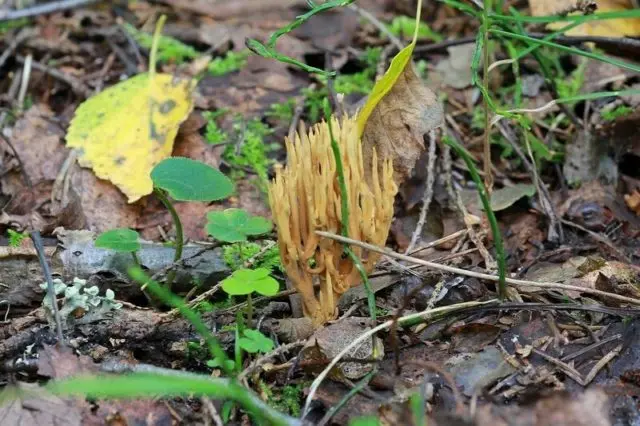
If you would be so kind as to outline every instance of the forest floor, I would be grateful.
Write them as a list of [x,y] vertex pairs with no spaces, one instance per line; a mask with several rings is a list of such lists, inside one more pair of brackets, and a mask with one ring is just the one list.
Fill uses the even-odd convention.
[[[601,10],[630,14],[625,21],[594,20],[553,36],[547,22],[522,17],[585,12],[587,2],[500,2],[498,15],[483,14],[476,3],[425,1],[413,56],[414,73],[434,97],[426,111],[442,106],[441,122],[420,134],[420,149],[398,189],[385,253],[368,277],[375,296],[375,312],[371,312],[364,286],[351,287],[338,302],[338,319],[316,329],[303,326],[300,301],[280,260],[277,229],[244,233],[236,239],[216,233],[213,212],[247,212],[254,228],[273,219],[268,194],[277,165],[288,162],[285,139],[323,120],[326,99],[335,111],[353,114],[361,108],[399,50],[412,41],[417,1],[361,0],[318,13],[278,39],[277,52],[305,66],[257,55],[246,47],[248,38],[263,42],[310,9],[305,0],[196,0],[38,2],[0,1],[0,360],[0,424],[119,424],[126,425],[295,423],[302,418],[310,424],[547,425],[640,425],[640,68],[640,9],[597,2]],[[70,125],[79,106],[89,98],[148,69],[154,26],[162,14],[167,17],[157,52],[157,73],[197,77],[186,115],[169,150],[174,157],[192,158],[220,170],[234,183],[234,194],[214,202],[174,201],[186,242],[182,259],[174,262],[176,226],[162,199],[149,191],[131,201],[112,176],[150,173],[125,162],[151,154],[110,139],[118,155],[109,180],[77,162],[90,148],[70,149]],[[216,380],[232,376],[253,398],[247,407],[232,391],[165,395],[162,382],[148,388],[145,397],[111,400],[96,390],[75,389],[87,398],[38,393],[51,384],[83,374],[110,374],[105,389],[118,372],[151,372],[167,376],[189,371]],[[96,236],[117,229],[136,230],[136,261],[157,281],[166,284],[197,313],[230,359],[219,359],[182,307],[152,296],[130,277],[131,254],[95,246]],[[146,112],[144,92],[129,95],[143,101],[111,121],[111,126],[124,129]],[[501,238],[495,236],[471,172],[491,187],[490,203]],[[59,287],[58,314],[48,303],[41,253]],[[344,356],[337,353],[378,324],[378,337]],[[274,291],[232,291],[231,285],[270,285],[277,281]],[[445,140],[463,146],[480,170],[471,167]],[[500,301],[499,266],[505,265],[508,285]],[[337,72],[335,79],[304,71],[304,66]],[[494,27],[483,40],[482,18]],[[391,140],[392,149],[402,150],[403,140]],[[383,124],[390,133],[397,130],[391,120]],[[414,113],[401,105],[400,116]]]

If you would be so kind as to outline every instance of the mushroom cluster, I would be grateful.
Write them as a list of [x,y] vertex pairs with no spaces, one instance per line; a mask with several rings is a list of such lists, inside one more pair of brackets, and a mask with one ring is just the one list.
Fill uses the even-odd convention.
[[[324,121],[313,126],[308,133],[303,129],[291,139],[285,138],[288,160],[286,167],[277,166],[275,179],[269,185],[269,201],[277,231],[282,262],[290,279],[302,298],[304,314],[317,326],[337,317],[337,301],[348,288],[361,284],[361,278],[356,267],[349,257],[345,256],[343,244],[333,240],[319,237],[315,232],[320,230],[339,234],[342,228],[341,205],[342,200],[335,158],[331,146],[331,137],[328,124]],[[373,154],[372,169],[365,174],[362,147],[355,117],[344,116],[341,120],[332,117],[332,131],[340,149],[347,191],[349,218],[347,226],[349,237],[376,245],[385,245],[393,215],[393,205],[397,187],[393,179],[393,168],[391,160],[384,160],[379,168],[375,150]],[[373,270],[380,255],[353,246],[354,254],[360,258],[367,274]],[[368,184],[364,176],[370,176]]]

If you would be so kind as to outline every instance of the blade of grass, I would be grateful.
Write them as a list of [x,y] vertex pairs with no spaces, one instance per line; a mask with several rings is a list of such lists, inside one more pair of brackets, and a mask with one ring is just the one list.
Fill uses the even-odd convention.
[[506,262],[502,238],[495,215],[491,208],[490,199],[487,191],[478,172],[474,161],[464,148],[459,145],[453,138],[445,137],[442,140],[453,149],[466,163],[472,178],[475,183],[491,228],[495,247],[498,266],[498,295],[502,301],[506,296]]
[[56,394],[87,396],[91,398],[141,398],[160,395],[166,397],[210,396],[220,399],[234,400],[240,404],[257,419],[264,419],[270,424],[278,426],[300,426],[300,420],[285,415],[270,407],[251,391],[241,386],[230,379],[212,377],[177,371],[170,374],[157,372],[153,373],[135,373],[118,376],[83,376],[60,381],[54,381],[47,385],[48,389]]
[[[490,18],[496,21],[509,22],[536,23],[544,23],[565,22],[569,21],[582,23],[603,20],[627,18],[640,18],[640,9],[630,9],[632,10],[609,12],[596,13],[589,15],[567,15],[563,16],[557,15],[533,17],[534,16],[515,16],[496,14],[494,13],[490,14]],[[444,2],[448,3],[452,0],[448,0]]]
[[226,366],[227,355],[218,341],[203,321],[198,313],[193,310],[185,303],[183,299],[175,295],[155,281],[150,279],[142,269],[136,266],[129,268],[128,272],[132,279],[143,285],[154,295],[160,299],[166,304],[178,310],[182,316],[190,322],[198,333],[206,342],[212,356],[221,360],[221,368],[230,378],[235,375],[234,371]]
[[583,56],[592,59],[604,62],[623,68],[631,70],[635,72],[640,72],[640,66],[616,59],[616,58],[606,56],[559,44],[543,39],[537,39],[529,36],[493,28],[489,30],[493,34],[494,34],[515,39],[550,47],[572,54]]

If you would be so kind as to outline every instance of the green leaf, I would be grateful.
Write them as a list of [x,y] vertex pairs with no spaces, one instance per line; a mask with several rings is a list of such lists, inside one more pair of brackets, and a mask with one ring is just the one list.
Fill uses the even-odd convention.
[[531,184],[516,184],[516,185],[495,190],[492,193],[490,202],[491,208],[494,212],[503,210],[509,207],[522,198],[526,196],[530,197],[534,195],[536,191],[535,185]]
[[139,235],[136,231],[126,228],[118,228],[120,229],[115,229],[104,232],[97,237],[95,241],[95,247],[108,249],[120,252],[137,252],[141,247],[139,241]]
[[222,281],[222,287],[225,292],[230,295],[246,295],[255,292],[265,296],[275,295],[279,289],[279,284],[270,274],[269,270],[264,268],[258,268],[256,269],[240,269],[236,271],[229,277]]
[[151,179],[156,187],[167,191],[172,198],[179,201],[213,201],[223,199],[229,196],[234,191],[233,183],[223,174],[218,170],[204,163],[183,157],[171,157],[162,161],[154,167],[151,173]]
[[218,368],[227,367],[224,369],[231,371],[235,368],[235,363],[234,361],[229,359],[223,360],[222,361],[218,358],[213,358],[215,359],[209,360],[207,362],[207,366],[211,368]]
[[260,235],[269,232],[272,228],[272,224],[268,219],[257,216],[251,216],[243,209],[232,208],[222,211],[212,211],[207,214],[208,222],[206,228],[208,233],[217,240],[227,242],[241,242],[246,241],[248,236]]
[[266,353],[270,352],[274,348],[274,344],[273,340],[267,337],[258,330],[247,329],[243,331],[244,337],[239,339],[239,344],[241,348],[250,353],[258,353],[256,352]]

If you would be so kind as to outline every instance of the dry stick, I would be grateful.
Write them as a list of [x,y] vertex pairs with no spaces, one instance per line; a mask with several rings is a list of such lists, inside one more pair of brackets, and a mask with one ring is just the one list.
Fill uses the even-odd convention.
[[565,219],[560,219],[561,223],[568,226],[575,228],[586,233],[591,237],[597,241],[602,243],[606,245],[610,248],[622,259],[629,263],[632,263],[630,259],[622,252],[607,238],[601,235],[582,226],[570,221]]
[[52,275],[45,255],[45,251],[41,236],[39,231],[34,230],[30,232],[30,236],[34,244],[47,286],[48,295],[51,299],[53,315],[55,320],[58,343],[64,346],[64,339],[59,311],[57,304],[57,300],[54,288]]
[[389,38],[390,42],[399,50],[401,50],[404,48],[403,44],[388,28],[388,27],[381,22],[373,15],[371,13],[352,3],[348,7],[353,10],[357,12],[361,17],[367,20],[372,24],[382,33]]
[[466,229],[462,229],[451,234],[429,243],[416,250],[412,251],[409,255],[413,255],[429,248],[435,247],[440,245],[451,240],[453,240],[466,234],[469,231]]
[[528,159],[514,139],[514,137],[505,124],[500,122],[496,125],[505,138],[511,145],[516,153],[523,162],[525,166],[531,174],[539,195],[542,208],[550,221],[548,234],[550,242],[555,240],[562,243],[564,239],[562,228],[559,223],[559,219],[551,200],[548,190],[539,177],[528,139],[525,132],[525,137],[528,153],[530,158]]
[[435,130],[429,131],[429,146],[428,153],[427,176],[426,184],[422,200],[422,205],[417,225],[412,235],[409,245],[405,251],[405,254],[411,253],[422,233],[422,230],[424,226],[429,208],[432,201],[434,191],[435,175],[436,140]]
[[461,197],[460,191],[455,188],[454,191],[456,195],[455,201],[458,209],[463,216],[463,221],[464,221],[468,231],[468,235],[471,240],[478,249],[485,262],[485,268],[488,270],[495,270],[497,267],[497,263],[488,251],[477,232],[474,230],[473,225],[466,220],[468,213]]
[[2,55],[0,55],[0,69],[4,65],[7,60],[13,53],[20,44],[35,34],[34,30],[25,28],[17,34],[17,35],[11,42],[8,48],[3,51]]
[[[15,147],[9,139],[4,137],[0,136],[0,138],[8,145],[17,161],[19,166],[21,175],[25,183],[30,190],[32,187],[32,183],[27,173],[23,163],[19,154]],[[7,93],[8,99],[13,99],[16,95],[19,89],[19,85],[21,80],[20,73],[15,75]],[[0,133],[1,133],[6,119],[8,115],[7,111],[2,111],[0,114]]]
[[247,368],[238,375],[237,379],[241,381],[243,380],[259,367],[266,362],[274,357],[282,354],[292,349],[296,348],[305,344],[305,340],[300,340],[288,344],[282,345],[270,352],[252,362]]
[[[69,85],[73,90],[77,94],[84,98],[88,98],[92,95],[92,91],[83,83],[79,80],[67,74],[42,64],[36,61],[33,61],[32,68],[45,73]],[[16,55],[17,63],[24,64],[27,58],[21,55]]]
[[207,409],[208,410],[212,420],[213,420],[215,426],[224,426],[224,423],[218,412],[213,404],[210,399],[206,397],[201,397],[201,401],[203,404]]
[[[388,249],[348,238],[343,237],[339,235],[322,231],[316,231],[316,234],[328,238],[347,244],[351,244],[387,256],[401,260],[429,267],[433,269],[496,282],[499,281],[499,276],[476,272],[431,262],[394,252]],[[586,288],[578,286],[548,282],[539,282],[506,278],[506,283],[515,287],[535,287],[560,290],[571,291],[601,296],[640,306],[640,299],[633,298],[595,289]]]
[[37,16],[85,6],[101,1],[99,0],[63,0],[61,1],[56,1],[23,9],[18,10],[0,11],[0,22],[25,18]]
[[[310,405],[319,387],[322,382],[333,368],[346,354],[351,352],[353,348],[359,346],[363,342],[382,330],[387,329],[396,321],[389,320],[365,332],[353,341],[348,344],[341,352],[337,354],[327,366],[312,383],[303,411],[302,418],[306,417],[309,411]],[[419,319],[427,320],[437,315],[451,313],[461,309],[483,305],[496,302],[494,300],[483,302],[466,302],[454,305],[446,306],[407,315],[398,319],[403,322]],[[351,244],[353,240],[328,233],[316,231],[319,235],[326,234],[330,235],[340,241]],[[369,250],[381,252],[376,246],[366,244]],[[398,256],[409,257],[402,255],[398,254]]]

